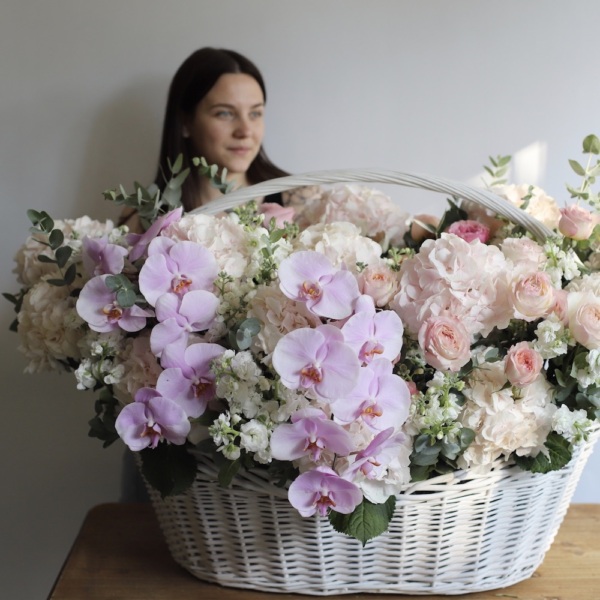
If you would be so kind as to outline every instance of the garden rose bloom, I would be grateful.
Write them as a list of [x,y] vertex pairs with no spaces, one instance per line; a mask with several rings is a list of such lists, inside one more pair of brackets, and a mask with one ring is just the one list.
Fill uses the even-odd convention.
[[470,360],[470,336],[464,326],[455,318],[447,316],[432,317],[423,324],[419,332],[418,339],[425,356],[426,361],[436,369],[456,372]]
[[530,347],[528,343],[524,341],[515,345],[510,348],[506,357],[505,368],[506,375],[511,384],[520,387],[531,384],[539,375],[543,365],[543,360],[540,354],[535,350]]
[[512,284],[510,292],[510,300],[513,306],[515,317],[527,321],[533,321],[546,316],[551,312],[556,302],[555,291],[549,275],[544,272],[537,272],[519,276]]
[[536,218],[551,229],[557,229],[560,216],[560,210],[554,198],[550,197],[540,187],[524,184],[520,185],[506,185],[493,188],[492,191],[503,197],[517,207],[524,207],[525,212]]
[[462,220],[452,223],[446,230],[447,233],[453,234],[468,242],[475,240],[478,240],[483,243],[487,243],[490,237],[490,229],[486,225],[474,220]]
[[391,269],[383,260],[368,266],[358,275],[359,287],[362,293],[372,297],[377,307],[382,307],[388,304],[397,292],[399,287],[399,281],[398,274]]
[[575,240],[585,240],[589,238],[599,221],[597,215],[582,207],[574,204],[560,210],[561,216],[558,225],[559,231],[564,235]]
[[600,297],[590,292],[570,292],[567,298],[567,305],[568,327],[575,340],[589,350],[600,349]]

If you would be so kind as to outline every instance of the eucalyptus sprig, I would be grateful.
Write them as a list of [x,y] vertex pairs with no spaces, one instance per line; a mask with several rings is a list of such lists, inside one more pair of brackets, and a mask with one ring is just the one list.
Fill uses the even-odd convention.
[[76,266],[74,263],[67,267],[67,265],[72,254],[72,249],[69,245],[64,245],[64,233],[59,229],[54,227],[54,220],[44,211],[39,212],[32,209],[27,211],[27,215],[32,223],[31,232],[42,236],[37,238],[39,244],[46,246],[50,249],[53,256],[49,256],[44,254],[39,254],[36,259],[43,263],[50,263],[56,265],[62,278],[48,278],[47,283],[56,286],[69,286],[74,282],[76,275]]
[[216,188],[224,194],[230,192],[234,186],[234,182],[228,182],[227,179],[228,172],[226,168],[222,168],[219,175],[219,166],[214,164],[209,165],[204,157],[195,157],[191,160],[194,166],[198,167],[200,174],[210,179],[211,185]]
[[484,165],[484,169],[491,178],[491,180],[485,182],[486,187],[491,187],[503,185],[507,183],[507,178],[505,177],[508,172],[512,158],[511,155],[498,155],[495,157],[490,156],[489,159],[491,166]]
[[600,210],[600,195],[592,190],[592,186],[596,183],[596,178],[600,173],[600,159],[596,159],[594,164],[594,156],[600,155],[600,140],[595,134],[590,134],[583,139],[583,154],[589,154],[587,163],[585,167],[575,160],[569,160],[569,164],[575,173],[584,178],[578,190],[570,185],[566,186],[572,198],[576,198],[581,199],[587,202],[596,210]]

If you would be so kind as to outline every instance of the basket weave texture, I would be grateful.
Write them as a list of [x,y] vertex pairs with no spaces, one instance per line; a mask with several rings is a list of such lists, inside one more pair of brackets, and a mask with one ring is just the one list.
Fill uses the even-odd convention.
[[[503,463],[485,475],[457,472],[408,486],[397,498],[396,507],[388,531],[362,546],[358,541],[335,531],[325,517],[302,518],[287,500],[287,491],[273,486],[257,472],[237,474],[230,489],[221,488],[217,482],[217,470],[210,460],[199,458],[196,482],[186,494],[162,500],[155,490],[148,488],[160,524],[173,558],[196,577],[230,587],[318,595],[358,593],[457,594],[501,588],[529,578],[542,561],[561,524],[582,471],[600,433],[597,427],[588,441],[578,446],[570,463],[561,470],[545,474],[533,474]],[[215,214],[256,198],[306,185],[346,182],[375,182],[393,184],[445,193],[476,203],[524,227],[541,241],[553,233],[537,220],[491,192],[441,178],[376,169],[355,169],[340,171],[324,171],[280,178],[233,192],[194,211]]]
[[598,428],[587,442],[578,447],[570,463],[563,469],[546,474],[534,474],[506,465],[480,477],[458,472],[412,485],[397,497],[396,509],[388,531],[363,546],[357,541],[333,530],[326,518],[302,518],[286,499],[286,491],[273,486],[256,475],[244,473],[237,476],[231,489],[218,486],[216,468],[208,461],[199,461],[196,481],[187,494],[162,500],[156,491],[150,490],[156,514],[173,558],[197,578],[229,587],[319,595],[356,593],[457,594],[501,588],[529,578],[541,563],[560,526],[584,466],[600,434]]

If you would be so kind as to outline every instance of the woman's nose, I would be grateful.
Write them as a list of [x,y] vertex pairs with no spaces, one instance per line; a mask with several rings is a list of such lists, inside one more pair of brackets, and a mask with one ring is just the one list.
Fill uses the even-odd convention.
[[236,127],[234,131],[234,135],[241,138],[250,136],[251,130],[251,124],[249,120],[241,117],[236,121]]

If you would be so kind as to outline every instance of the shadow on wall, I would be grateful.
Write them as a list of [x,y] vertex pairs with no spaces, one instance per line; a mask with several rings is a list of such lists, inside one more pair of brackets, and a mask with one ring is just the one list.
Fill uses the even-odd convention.
[[[91,124],[83,159],[79,171],[79,183],[69,214],[78,215],[86,214],[96,219],[115,218],[121,211],[101,196],[104,190],[122,185],[127,189],[133,189],[134,180],[146,185],[153,180],[158,157],[163,115],[169,84],[167,80],[152,80],[138,83],[119,92],[102,107]],[[64,173],[72,173],[72,167],[65,156]]]

